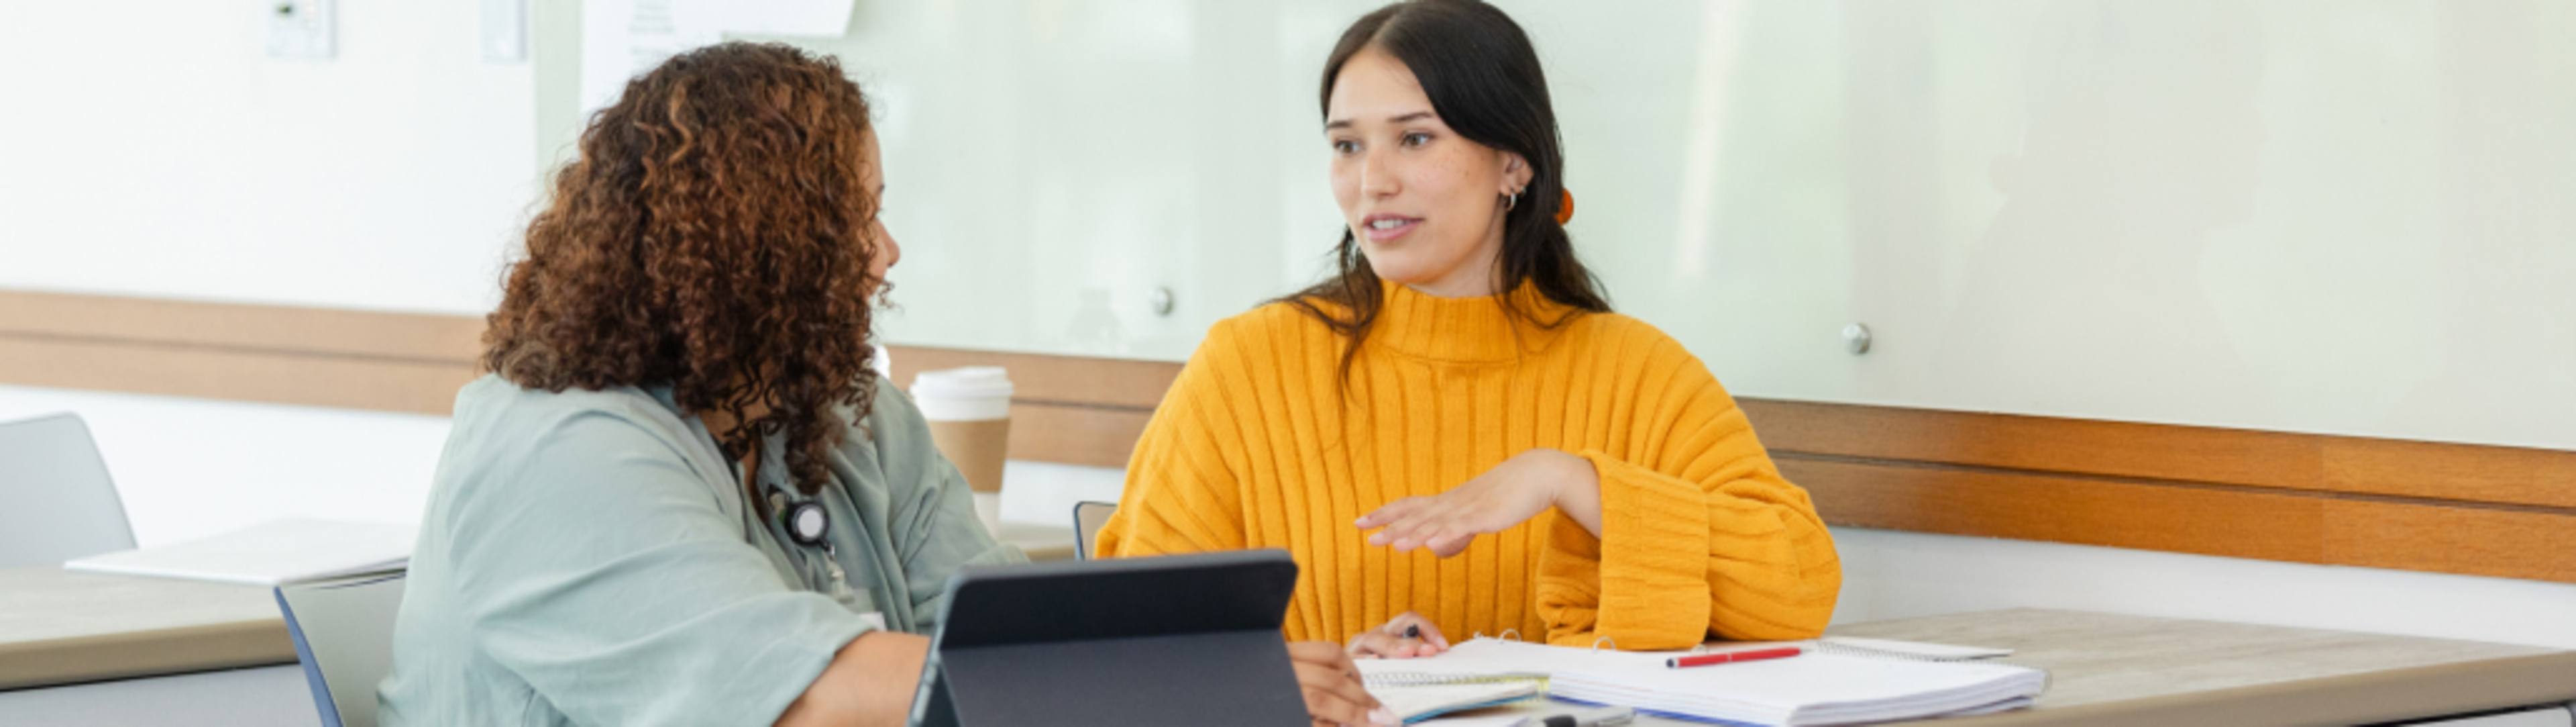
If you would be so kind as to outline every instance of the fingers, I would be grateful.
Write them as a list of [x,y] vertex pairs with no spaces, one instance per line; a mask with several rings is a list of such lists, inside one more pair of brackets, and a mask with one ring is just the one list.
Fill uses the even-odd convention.
[[1437,557],[1444,558],[1452,557],[1464,552],[1478,534],[1473,532],[1461,532],[1451,529],[1444,529],[1424,539],[1423,546],[1431,550]]
[[1363,530],[1379,529],[1367,537],[1367,543],[1374,546],[1386,546],[1400,552],[1419,548],[1432,550],[1438,557],[1452,557],[1463,552],[1477,536],[1489,531],[1468,521],[1474,518],[1475,501],[1446,496],[1405,498],[1390,503],[1360,518],[1355,524]]
[[1424,497],[1407,497],[1389,503],[1361,517],[1355,522],[1356,526],[1364,530],[1378,527],[1395,521],[1429,503],[1432,498]]
[[1302,698],[1312,719],[1333,724],[1372,724],[1371,712],[1378,709],[1334,686],[1338,682],[1350,682],[1349,676],[1330,672],[1313,664],[1296,664]]
[[1312,663],[1340,671],[1356,674],[1357,670],[1350,657],[1340,645],[1322,641],[1301,641],[1288,643],[1288,651],[1292,661],[1303,663]]
[[1398,551],[1409,550],[1419,546],[1449,519],[1445,508],[1438,507],[1436,501],[1425,499],[1425,501],[1397,510],[1398,502],[1380,510],[1384,513],[1392,513],[1392,517],[1384,522],[1383,529],[1367,538],[1370,545],[1387,545]]
[[1383,725],[1395,723],[1392,714],[1367,692],[1356,668],[1341,647],[1327,642],[1301,642],[1289,644],[1289,650],[1302,694],[1312,719],[1326,723]]
[[1392,524],[1369,539],[1372,545],[1384,545],[1400,552],[1420,548],[1432,550],[1437,556],[1445,558],[1460,554],[1481,532],[1444,514],[1418,514],[1410,518]]
[[1448,650],[1450,644],[1438,627],[1431,621],[1415,612],[1408,611],[1391,619],[1379,630],[1391,634],[1403,634],[1410,638],[1417,639],[1442,651]]
[[1423,640],[1379,632],[1372,631],[1360,634],[1353,639],[1346,653],[1354,657],[1400,659],[1437,655],[1439,650]]

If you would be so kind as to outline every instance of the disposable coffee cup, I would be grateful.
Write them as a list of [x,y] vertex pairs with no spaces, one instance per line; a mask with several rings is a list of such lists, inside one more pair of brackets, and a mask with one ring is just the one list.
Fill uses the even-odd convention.
[[1009,410],[1013,387],[1004,368],[986,366],[920,372],[909,391],[926,421],[936,447],[959,471],[975,494],[978,513],[989,530],[998,527],[999,495],[1009,436]]

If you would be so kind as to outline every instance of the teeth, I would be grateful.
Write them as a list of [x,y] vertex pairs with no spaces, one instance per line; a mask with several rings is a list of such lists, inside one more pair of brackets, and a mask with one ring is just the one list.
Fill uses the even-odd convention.
[[1408,223],[1408,220],[1392,219],[1381,219],[1369,224],[1370,228],[1382,230],[1396,228]]

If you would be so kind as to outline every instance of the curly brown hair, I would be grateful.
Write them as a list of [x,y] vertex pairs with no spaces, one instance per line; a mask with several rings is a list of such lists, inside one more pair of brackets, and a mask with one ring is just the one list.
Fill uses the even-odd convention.
[[[556,174],[550,203],[527,227],[525,257],[507,271],[502,304],[487,319],[482,365],[520,386],[550,391],[667,385],[686,412],[722,412],[740,424],[715,436],[726,454],[740,460],[764,437],[784,432],[788,477],[809,496],[827,482],[826,455],[851,424],[865,420],[878,380],[870,365],[871,291],[883,290],[870,265],[881,244],[871,233],[879,200],[866,186],[870,124],[867,100],[834,60],[776,44],[725,43],[678,55],[627,85],[616,104],[596,114],[579,141],[579,157]],[[756,404],[767,412],[747,419]]]

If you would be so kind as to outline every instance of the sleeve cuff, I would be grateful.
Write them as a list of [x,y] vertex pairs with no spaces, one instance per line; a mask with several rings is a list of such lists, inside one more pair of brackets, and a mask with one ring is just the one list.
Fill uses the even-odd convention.
[[807,627],[779,637],[751,656],[743,668],[719,693],[745,696],[752,715],[765,715],[759,722],[772,724],[792,704],[804,694],[844,647],[865,633],[884,630],[835,604],[821,604],[816,609],[827,608],[840,611],[835,617],[813,620]]
[[[1596,635],[1612,638],[1618,648],[1629,650],[1686,648],[1705,641],[1711,608],[1708,581],[1710,517],[1705,494],[1695,485],[1599,453],[1588,450],[1577,454],[1595,466],[1602,503],[1602,534],[1596,547],[1564,548],[1559,552],[1591,552],[1599,559],[1599,594]],[[1560,528],[1551,531],[1551,538],[1586,537],[1588,533]]]

